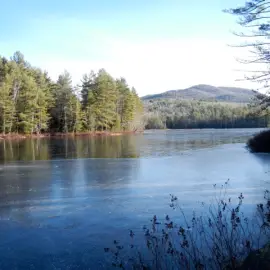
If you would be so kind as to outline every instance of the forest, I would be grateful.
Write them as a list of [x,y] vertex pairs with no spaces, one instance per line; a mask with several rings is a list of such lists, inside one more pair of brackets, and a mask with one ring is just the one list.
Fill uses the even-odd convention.
[[162,129],[167,128],[171,129],[194,128],[248,128],[267,127],[269,122],[269,111],[258,112],[258,107],[255,100],[250,104],[246,105],[234,103],[217,102],[213,102],[198,100],[165,99],[164,99],[154,99],[143,102],[147,111],[146,118],[146,129]]
[[124,78],[114,79],[106,70],[101,69],[97,72],[91,71],[83,76],[79,85],[73,86],[70,74],[66,71],[60,74],[57,81],[53,81],[46,72],[33,66],[25,60],[24,55],[18,51],[10,59],[0,56],[0,134],[78,133],[83,132],[94,132],[98,131],[105,132],[141,131],[145,129],[162,129],[167,128],[171,129],[192,128],[240,128],[267,127],[270,119],[268,109],[263,114],[258,112],[256,103],[243,105],[243,104],[219,102],[212,102],[200,100],[168,99],[152,99],[142,102],[134,88],[129,86]]
[[66,71],[61,74],[56,82],[51,79],[47,73],[38,68],[32,66],[25,59],[23,54],[19,52],[15,52],[11,58],[0,57],[0,133],[5,134],[17,133],[22,134],[37,134],[46,132],[51,133],[65,133],[107,131],[119,132],[122,131],[135,131],[143,129],[144,125],[142,118],[143,114],[143,105],[134,88],[130,88],[124,78],[115,79],[102,68],[97,72],[92,71],[82,77],[81,84],[73,87],[71,75]]

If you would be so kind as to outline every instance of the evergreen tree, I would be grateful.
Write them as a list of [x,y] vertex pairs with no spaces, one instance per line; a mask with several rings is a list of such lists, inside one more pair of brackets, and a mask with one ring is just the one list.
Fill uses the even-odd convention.
[[10,60],[0,57],[0,133],[6,133],[17,132],[30,134],[44,132],[56,132],[105,131],[117,131],[134,129],[134,120],[138,114],[138,107],[142,108],[141,102],[136,93],[129,88],[125,79],[116,80],[103,69],[99,70],[97,74],[92,71],[87,75],[83,76],[80,92],[81,96],[81,101],[78,95],[78,89],[72,86],[71,76],[66,71],[58,77],[57,82],[53,82],[49,77],[47,73],[31,66],[25,59],[23,54],[16,51]]
[[41,70],[36,70],[34,74],[35,80],[37,84],[36,108],[37,119],[36,132],[39,133],[42,131],[47,131],[49,127],[49,123],[50,117],[49,111],[52,107],[54,105],[54,101],[52,96],[51,87],[51,83],[49,79],[47,78],[47,74],[40,71]]
[[125,79],[123,78],[118,79],[120,80],[116,80],[116,85],[118,94],[117,107],[117,114],[118,114],[120,118],[121,126],[124,130],[128,130],[128,124],[133,118],[133,113],[134,109],[131,91],[130,90]]
[[89,103],[89,94],[93,89],[95,81],[96,73],[95,75],[94,71],[91,71],[89,75],[85,74],[83,75],[82,82],[81,90],[82,104],[83,109],[87,109],[86,108]]
[[10,133],[12,129],[12,124],[14,119],[14,115],[15,109],[14,102],[12,98],[11,92],[12,88],[12,80],[10,75],[7,75],[4,80],[0,83],[0,132],[4,133]]
[[7,63],[7,84],[9,88],[10,86],[10,92],[9,94],[12,100],[12,109],[10,113],[11,117],[11,124],[10,122],[8,133],[10,133],[13,131],[17,132],[19,123],[18,122],[18,113],[19,113],[18,109],[18,105],[19,97],[23,87],[23,82],[24,66],[21,64],[16,63],[15,61],[11,60],[11,61]]
[[143,105],[134,87],[133,86],[131,90],[132,96],[132,102],[133,114],[130,130],[135,131],[140,131],[144,129],[145,125],[143,114],[144,109],[143,106]]
[[51,111],[52,118],[51,127],[55,131],[67,133],[68,132],[73,131],[72,123],[73,121],[73,117],[72,106],[74,102],[72,99],[73,93],[71,76],[70,75],[66,70],[64,73],[60,75],[56,84],[53,90],[53,97],[55,101],[55,105]]
[[94,104],[94,99],[93,90],[95,86],[95,82],[96,74],[92,70],[89,75],[85,74],[83,77],[82,82],[82,87],[81,91],[82,103],[83,114],[82,115],[83,119],[83,123],[84,129],[88,131],[88,132],[96,130],[95,129],[95,116],[92,109],[92,105]]
[[94,114],[95,120],[96,130],[110,130],[113,126],[116,120],[116,111],[117,91],[115,82],[113,78],[102,68],[98,73],[95,79],[95,85],[92,91],[93,95],[91,98],[92,105],[90,103],[91,113]]
[[36,126],[37,128],[38,120],[37,121],[38,116],[37,114],[38,108],[37,104],[38,94],[38,90],[37,85],[32,77],[29,76],[29,77],[24,74],[22,80],[22,86],[21,90],[19,94],[17,107],[18,127],[18,131],[22,133],[34,133]]

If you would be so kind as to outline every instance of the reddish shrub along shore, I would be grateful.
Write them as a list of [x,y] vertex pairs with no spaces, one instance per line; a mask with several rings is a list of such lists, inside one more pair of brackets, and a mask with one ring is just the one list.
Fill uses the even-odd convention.
[[96,132],[90,132],[70,133],[51,133],[31,134],[19,134],[15,133],[7,134],[0,134],[0,140],[3,140],[8,139],[6,140],[14,139],[18,139],[37,138],[48,138],[65,137],[69,137],[88,136],[120,136],[126,134],[130,134],[141,133],[144,131],[126,131],[118,132],[98,131]]

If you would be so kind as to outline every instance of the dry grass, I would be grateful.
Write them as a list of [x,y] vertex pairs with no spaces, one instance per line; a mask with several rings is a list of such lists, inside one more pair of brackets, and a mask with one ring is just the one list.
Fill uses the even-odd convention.
[[136,236],[130,230],[131,242],[130,246],[123,246],[117,241],[115,241],[113,247],[105,249],[113,266],[122,269],[161,269],[211,269],[215,270],[220,269],[240,269],[248,255],[259,249],[269,241],[270,225],[270,199],[268,190],[265,193],[265,203],[257,205],[257,210],[255,215],[251,218],[245,217],[242,208],[244,197],[241,193],[237,199],[237,203],[233,204],[232,199],[227,196],[228,181],[217,194],[210,205],[202,204],[203,208],[203,214],[198,215],[194,212],[191,220],[187,220],[186,215],[182,208],[179,206],[177,197],[171,195],[171,207],[179,211],[181,223],[180,225],[168,216],[164,219],[159,220],[157,216],[153,217],[149,228],[144,228],[144,235],[145,241],[138,245],[136,245],[134,240]]

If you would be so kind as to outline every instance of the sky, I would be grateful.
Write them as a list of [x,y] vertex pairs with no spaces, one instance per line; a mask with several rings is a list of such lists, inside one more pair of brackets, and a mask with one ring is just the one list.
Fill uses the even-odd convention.
[[243,80],[248,66],[239,63],[236,58],[247,58],[248,51],[230,46],[244,42],[231,33],[239,27],[236,22],[237,18],[222,12],[223,8],[230,8],[243,4],[244,0],[138,0],[9,0],[1,2],[0,31],[0,56],[11,57],[15,51],[21,51],[28,62],[47,71],[54,80],[66,69],[72,76],[74,85],[79,84],[83,74],[88,73],[93,70],[104,68],[114,77],[124,77],[130,86],[134,86],[140,96],[176,89],[182,89],[198,84],[210,84],[216,86],[234,86],[252,88],[257,87],[253,83]]

